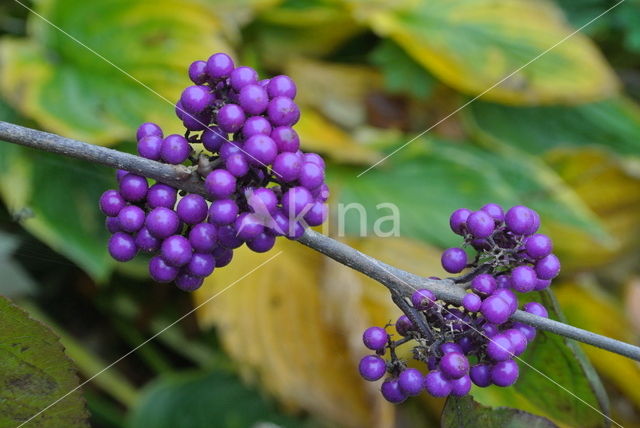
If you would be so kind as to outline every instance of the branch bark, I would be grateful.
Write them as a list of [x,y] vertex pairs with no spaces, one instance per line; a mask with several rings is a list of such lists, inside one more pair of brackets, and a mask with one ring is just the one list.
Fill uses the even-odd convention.
[[[36,130],[5,122],[0,121],[0,140],[111,167],[117,169],[123,169],[158,181],[186,191],[208,197],[201,179],[189,167],[168,165],[111,149],[93,145],[54,134]],[[409,297],[415,290],[423,288],[431,290],[439,299],[452,304],[459,304],[465,292],[450,279],[435,280],[426,278],[398,269],[331,238],[308,229],[298,242],[319,252],[377,281],[389,289],[392,293],[400,296]],[[588,344],[640,361],[640,347],[620,341],[563,323],[518,310],[511,318],[516,321],[547,331]]]

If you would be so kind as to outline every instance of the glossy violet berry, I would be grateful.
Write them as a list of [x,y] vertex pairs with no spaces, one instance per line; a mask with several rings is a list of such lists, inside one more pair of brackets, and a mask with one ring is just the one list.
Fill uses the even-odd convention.
[[419,395],[422,391],[424,387],[423,383],[424,377],[420,371],[414,368],[408,368],[403,370],[398,377],[398,383],[400,388],[404,394],[408,396],[412,396]]
[[248,173],[250,168],[249,163],[247,160],[247,156],[240,152],[229,155],[225,160],[225,166],[226,170],[236,177],[239,178],[244,176]]
[[386,364],[384,360],[378,356],[371,355],[367,355],[360,360],[359,367],[359,372],[362,378],[368,381],[376,381],[383,377],[386,372]]
[[233,223],[238,215],[239,211],[239,207],[235,201],[231,199],[222,199],[213,201],[209,209],[209,222],[218,225],[227,225]]
[[282,205],[285,213],[289,214],[291,218],[299,214],[310,209],[314,202],[311,193],[306,188],[299,186],[293,187],[284,193],[282,197]]
[[551,240],[548,236],[541,234],[534,234],[526,239],[524,248],[527,255],[533,259],[539,259],[547,256],[551,253],[553,249],[553,245]]
[[485,205],[480,209],[490,215],[496,222],[496,223],[500,223],[505,220],[504,219],[504,212],[503,208],[499,205],[494,203],[490,203]]
[[278,199],[273,190],[269,188],[260,187],[256,189],[249,189],[245,190],[245,196],[248,204],[252,211],[260,215],[265,215],[268,213],[274,213],[277,209]]
[[467,262],[467,254],[462,248],[454,247],[455,248],[450,248],[444,251],[441,257],[441,262],[443,267],[447,272],[452,273],[458,273],[465,269]]
[[434,293],[427,289],[419,289],[412,294],[411,299],[412,304],[416,309],[421,310],[425,310],[433,306],[436,300],[436,297]]
[[543,290],[547,288],[551,285],[551,280],[547,280],[537,279],[536,285],[534,289],[534,290],[539,291]]
[[136,232],[141,229],[144,224],[145,220],[145,212],[139,207],[134,205],[130,205],[123,208],[119,213],[117,217],[121,228],[123,230],[130,233]]
[[177,275],[175,282],[176,286],[181,290],[190,292],[200,288],[203,283],[203,277],[195,276],[185,272],[182,272]]
[[113,217],[117,216],[122,209],[126,206],[126,203],[118,191],[114,190],[106,190],[101,196],[99,201],[99,205],[101,210],[104,214],[108,216]]
[[459,235],[464,235],[466,228],[466,222],[469,216],[472,212],[471,210],[464,208],[460,208],[453,212],[450,217],[449,222],[451,230],[455,233]]
[[147,195],[147,203],[150,208],[165,207],[171,209],[174,207],[177,197],[177,190],[167,185],[160,183],[156,183],[149,188]]
[[531,209],[533,220],[532,224],[528,231],[524,234],[527,235],[532,235],[539,229],[540,225],[540,217],[537,211]]
[[277,155],[273,163],[273,172],[278,178],[285,182],[292,182],[298,178],[303,165],[302,158],[298,153],[284,152]]
[[541,317],[548,318],[548,312],[546,308],[541,304],[537,302],[528,302],[523,306],[523,310],[530,313]]
[[136,233],[135,238],[135,243],[139,249],[148,253],[152,253],[157,251],[160,247],[161,241],[149,233],[148,229],[143,227]]
[[492,382],[496,385],[503,387],[511,386],[517,381],[519,374],[519,368],[516,362],[512,360],[507,360],[496,363],[491,370],[491,376]]
[[528,207],[518,205],[513,207],[508,210],[505,216],[505,223],[509,230],[515,234],[520,235],[528,234],[534,223],[534,215],[531,209],[527,208]]
[[245,112],[251,115],[259,115],[265,111],[269,103],[269,98],[265,89],[257,84],[249,84],[241,88],[238,97],[239,104]]
[[297,91],[296,85],[291,78],[285,75],[279,75],[270,79],[266,86],[269,97],[273,98],[281,96],[293,99],[295,98]]
[[413,324],[409,318],[405,315],[401,315],[397,320],[395,324],[396,331],[397,331],[399,335],[403,336],[403,337],[408,335],[410,331],[412,331],[414,328]]
[[263,231],[258,235],[247,243],[247,245],[251,250],[255,252],[260,253],[266,252],[273,248],[275,244],[275,235],[267,231]]
[[378,327],[369,327],[364,331],[363,336],[363,342],[366,347],[370,349],[375,351],[384,349],[387,343],[388,339],[388,335],[385,329]]
[[245,139],[252,137],[252,136],[260,134],[269,136],[272,132],[272,127],[268,120],[261,116],[254,116],[247,119],[244,124],[242,129],[242,133]]
[[179,272],[179,269],[175,267],[167,265],[163,259],[159,256],[154,256],[149,262],[149,271],[151,278],[157,282],[166,283],[174,281]]
[[444,376],[449,379],[457,379],[467,374],[469,370],[469,362],[465,355],[459,352],[450,352],[443,355],[439,364],[439,369]]
[[228,198],[235,191],[236,185],[236,179],[232,174],[225,170],[221,169],[216,169],[207,175],[205,182],[205,188],[210,195],[218,199]]
[[146,178],[136,175],[130,173],[126,175],[120,180],[119,187],[119,192],[123,199],[132,202],[142,201],[146,196],[148,189],[148,184]]
[[499,297],[508,304],[511,313],[515,312],[518,306],[518,301],[517,297],[514,292],[508,289],[497,289],[493,294],[494,297]]
[[195,194],[188,194],[179,201],[176,210],[178,215],[181,220],[188,224],[196,224],[200,223],[206,219],[208,211],[208,206],[205,200],[202,196]]
[[516,328],[512,328],[504,331],[502,334],[508,338],[512,345],[513,354],[517,356],[522,354],[525,351],[528,344],[528,341],[526,337],[521,331]]
[[232,59],[227,55],[223,53],[216,53],[210,57],[207,61],[206,67],[207,73],[212,79],[220,79],[228,77],[234,69],[234,63]]
[[239,91],[243,88],[248,85],[256,84],[258,80],[258,75],[256,71],[252,68],[247,66],[241,66],[234,69],[230,74],[230,84],[234,90]]
[[216,268],[220,268],[225,266],[229,264],[233,257],[233,250],[223,247],[217,247],[212,253],[215,259],[216,263]]
[[557,257],[553,254],[550,254],[538,260],[535,265],[535,271],[539,279],[550,280],[554,278],[559,274],[560,270],[560,263]]
[[515,290],[522,293],[526,293],[532,291],[535,287],[537,283],[538,278],[537,278],[535,270],[531,267],[527,265],[523,265],[515,267],[511,273],[512,288]]
[[472,290],[477,293],[483,296],[487,296],[492,294],[496,290],[497,286],[496,279],[492,275],[488,274],[480,274],[475,277],[471,282]]
[[163,138],[156,136],[147,136],[140,139],[137,145],[137,150],[139,155],[147,159],[155,160],[157,161],[161,159],[161,149],[163,141]]
[[251,137],[244,143],[244,149],[247,155],[249,162],[255,165],[266,166],[271,164],[275,159],[278,154],[277,146],[273,140],[268,135],[259,134]]
[[272,130],[270,137],[275,141],[278,148],[279,152],[290,152],[294,153],[298,151],[300,147],[299,137],[296,131],[292,128],[288,126],[279,126]]
[[491,367],[487,364],[480,363],[475,365],[471,367],[469,375],[472,382],[476,385],[480,387],[486,387],[491,385]]
[[177,267],[186,265],[190,260],[192,256],[192,248],[187,238],[180,235],[173,235],[164,240],[161,246],[161,255],[167,264]]
[[243,213],[238,216],[235,222],[235,228],[238,238],[239,238],[245,241],[249,241],[255,238],[263,232],[264,228],[262,220],[253,213]]
[[215,225],[208,223],[196,224],[189,232],[188,239],[195,252],[205,253],[212,252],[216,246],[217,238],[217,229]]
[[328,207],[325,203],[321,202],[315,202],[309,211],[304,215],[304,219],[309,226],[317,226],[322,224],[327,219],[328,215]]
[[175,211],[165,207],[157,207],[148,213],[145,223],[146,227],[153,236],[160,239],[164,239],[178,232],[180,225],[180,220]]
[[461,353],[463,352],[462,349],[459,344],[452,342],[446,342],[442,344],[441,344],[439,348],[442,353],[445,354],[454,352]]
[[213,153],[217,152],[224,143],[228,141],[228,137],[227,133],[223,132],[219,127],[215,126],[211,126],[204,130],[201,137],[201,141],[205,149]]
[[191,131],[201,131],[207,128],[211,120],[211,112],[206,110],[199,113],[188,113],[183,114],[183,124],[185,128]]
[[105,220],[105,226],[108,232],[112,234],[116,233],[117,232],[121,232],[122,230],[120,227],[117,217],[106,217]]
[[424,381],[424,386],[427,391],[430,394],[435,397],[444,397],[448,396],[451,392],[451,385],[448,379],[445,378],[439,370],[433,370],[425,376]]
[[305,162],[302,166],[299,176],[299,181],[302,186],[310,190],[312,190],[323,184],[325,177],[325,172],[323,168],[314,163],[309,162]]
[[472,384],[470,376],[466,375],[457,379],[451,380],[449,382],[451,386],[451,395],[454,396],[458,396],[458,397],[467,395],[470,392]]
[[274,126],[292,126],[299,120],[300,114],[299,108],[294,101],[290,98],[280,96],[272,99],[267,108],[267,117]]
[[507,321],[512,313],[509,303],[497,296],[493,295],[485,299],[482,303],[480,311],[488,321],[494,324],[502,324]]
[[222,246],[230,249],[234,249],[239,247],[245,242],[237,236],[237,232],[233,224],[219,227],[218,232],[218,243]]
[[400,403],[404,401],[408,396],[400,389],[399,383],[397,379],[390,379],[383,382],[381,386],[381,392],[383,397],[388,401],[392,403]]
[[200,60],[195,61],[189,66],[188,73],[190,80],[197,85],[201,85],[207,82],[209,77],[207,73],[207,62]]
[[202,85],[196,85],[190,86],[183,90],[180,100],[183,109],[190,113],[200,113],[212,104],[215,98],[210,92],[209,87]]
[[473,293],[469,293],[464,296],[462,300],[462,304],[465,309],[470,312],[477,312],[480,310],[482,302],[481,298],[477,294]]
[[487,238],[494,232],[495,228],[495,220],[489,214],[484,211],[480,210],[472,213],[468,217],[466,223],[467,230],[476,238]]
[[123,232],[117,232],[111,236],[108,242],[108,251],[114,259],[120,262],[125,262],[134,258],[137,253],[137,247],[134,238],[130,235]]
[[177,134],[173,134],[166,137],[162,143],[161,152],[161,157],[163,161],[172,164],[179,164],[185,161],[189,156],[191,150],[188,141],[182,136]]
[[187,265],[187,272],[192,275],[196,276],[205,277],[210,275],[214,271],[215,265],[215,260],[213,254],[203,253],[194,253],[191,258]]
[[493,336],[490,339],[486,349],[487,355],[490,358],[494,361],[503,361],[507,360],[511,358],[514,351],[513,345],[507,336],[501,333]]
[[518,322],[513,324],[513,328],[515,328],[522,332],[527,339],[530,344],[535,338],[537,333],[535,328],[531,326],[521,323]]
[[138,141],[145,137],[150,136],[154,136],[162,138],[163,134],[162,129],[156,124],[151,122],[147,122],[140,125],[137,130],[136,135],[137,141]]
[[239,131],[244,124],[246,118],[245,113],[241,107],[235,104],[225,104],[218,112],[216,116],[216,122],[221,130],[228,133],[233,133]]

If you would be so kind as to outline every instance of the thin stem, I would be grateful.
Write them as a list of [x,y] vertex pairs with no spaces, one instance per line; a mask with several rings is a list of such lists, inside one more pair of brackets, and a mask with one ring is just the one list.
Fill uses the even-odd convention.
[[[0,121],[0,139],[9,142],[108,166],[113,168],[126,170],[164,183],[191,193],[195,193],[208,197],[200,177],[187,167],[168,165],[125,153],[52,134]],[[439,299],[451,304],[459,305],[465,292],[463,288],[455,285],[452,279],[433,280],[407,272],[386,264],[338,241],[308,229],[298,241],[303,244],[377,281],[389,289],[394,295],[409,297],[416,289],[425,288],[431,290]],[[623,342],[563,323],[518,310],[511,318],[516,321],[610,351],[640,361],[640,347]]]

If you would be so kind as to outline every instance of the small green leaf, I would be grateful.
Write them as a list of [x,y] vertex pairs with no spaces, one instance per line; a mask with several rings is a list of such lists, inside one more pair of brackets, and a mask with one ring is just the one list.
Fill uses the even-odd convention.
[[254,426],[260,422],[276,424],[283,427],[301,426],[300,422],[277,413],[272,404],[255,392],[244,386],[237,377],[227,372],[216,370],[208,372],[193,372],[168,375],[157,380],[149,386],[138,404],[129,416],[128,428],[202,428],[214,426],[229,428],[242,428]]
[[470,395],[463,397],[451,397],[447,399],[442,415],[441,422],[441,428],[473,428],[477,427],[490,428],[554,428],[558,427],[554,423],[547,419],[521,410],[503,407],[495,408],[484,406],[474,401]]
[[[7,299],[0,296],[0,373],[0,427],[12,428],[21,424],[77,387],[78,381],[73,364],[64,353],[64,349],[50,329],[29,317],[26,312],[14,305]],[[76,428],[89,426],[87,422],[88,415],[80,390],[74,392],[30,421],[28,426],[39,427],[55,427]]]
[[436,81],[434,77],[424,69],[421,65],[417,63],[396,44],[389,40],[383,40],[375,49],[371,54],[370,58],[372,63],[378,67],[383,73],[385,88],[392,93],[402,93],[412,95],[418,98],[426,98],[431,94]]

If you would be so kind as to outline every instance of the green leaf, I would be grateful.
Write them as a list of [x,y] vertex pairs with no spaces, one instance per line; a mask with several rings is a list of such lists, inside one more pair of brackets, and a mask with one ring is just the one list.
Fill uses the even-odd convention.
[[[32,319],[22,310],[0,295],[0,373],[0,427],[12,428],[24,422],[78,386],[78,381],[73,364],[64,354],[64,349],[60,344],[57,337],[44,325]],[[74,392],[32,420],[28,426],[41,427],[64,427],[72,428],[89,426],[87,422],[88,415],[80,390]]]
[[470,395],[463,397],[449,397],[446,402],[442,415],[441,422],[441,427],[446,428],[470,428],[474,427],[493,428],[553,428],[558,426],[547,419],[518,409],[500,407],[502,408],[492,408],[476,403]]
[[344,0],[353,5],[354,14],[370,25],[378,35],[392,39],[419,63],[432,72],[439,80],[464,93],[474,95],[480,94],[491,88],[483,97],[500,102],[521,105],[568,103],[572,104],[604,98],[617,91],[618,83],[617,78],[593,43],[585,36],[575,32],[566,22],[560,10],[548,1],[512,0],[447,0],[380,2],[357,0]]
[[436,81],[433,76],[426,71],[421,65],[417,63],[409,56],[396,44],[389,40],[383,40],[370,55],[370,61],[382,71],[384,79],[384,83],[387,90],[393,93],[402,93],[412,95],[418,98],[426,98],[431,94]]
[[129,416],[128,428],[207,428],[213,425],[228,428],[241,428],[250,427],[260,422],[276,424],[283,427],[301,426],[299,422],[277,413],[272,404],[255,392],[244,386],[237,377],[227,372],[215,370],[207,372],[195,372],[174,374],[159,378],[149,386],[138,404]]
[[[476,209],[489,202],[495,202],[507,207],[524,203],[539,211],[546,223],[552,222],[568,227],[581,229],[603,240],[609,240],[598,221],[573,192],[557,176],[550,168],[535,158],[514,154],[506,155],[486,151],[470,145],[461,145],[445,141],[423,139],[413,143],[412,149],[389,159],[386,163],[369,171],[358,178],[361,168],[336,167],[328,176],[341,204],[358,203],[365,207],[367,231],[371,234],[378,219],[392,214],[392,209],[380,204],[395,204],[401,213],[400,224],[401,235],[416,238],[445,247],[459,245],[459,237],[449,231],[448,219],[451,212],[460,207]],[[344,227],[347,233],[356,235],[360,233],[361,220],[355,209],[347,210],[344,204],[346,214]],[[388,230],[391,223],[380,224],[382,231]]]
[[577,106],[521,107],[510,107],[492,103],[478,102],[471,104],[464,113],[471,128],[481,140],[496,144],[511,145],[533,154],[540,154],[552,149],[567,147],[581,147],[595,145],[603,146],[618,154],[640,156],[640,107],[629,99],[618,97],[594,103],[590,103]]
[[[140,123],[149,120],[158,122],[169,131],[177,130],[181,124],[175,117],[172,103],[177,100],[183,87],[189,84],[186,70],[191,61],[203,58],[217,51],[229,51],[228,45],[222,40],[221,27],[213,6],[197,0],[115,0],[107,2],[80,2],[73,0],[44,0],[35,3],[36,12],[42,16],[30,15],[28,25],[31,37],[27,39],[3,38],[0,44],[0,87],[12,104],[23,114],[36,120],[46,128],[65,136],[102,144],[109,144],[129,137]],[[54,23],[60,30],[46,22],[42,17]],[[77,41],[62,32],[73,35]]]

